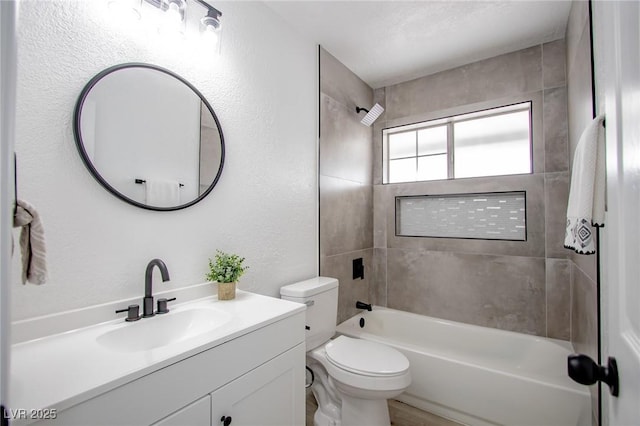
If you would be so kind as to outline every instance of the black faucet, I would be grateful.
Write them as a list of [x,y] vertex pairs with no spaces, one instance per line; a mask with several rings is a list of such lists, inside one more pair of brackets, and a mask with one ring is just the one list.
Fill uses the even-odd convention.
[[152,293],[152,277],[153,267],[157,266],[160,270],[163,282],[170,280],[169,274],[167,268],[165,264],[162,260],[158,259],[152,259],[147,266],[145,276],[145,295],[143,301],[143,317],[149,317],[154,316],[154,299]]
[[359,309],[365,309],[368,311],[372,311],[372,306],[371,304],[367,304],[360,301],[357,301],[356,304],[356,308]]

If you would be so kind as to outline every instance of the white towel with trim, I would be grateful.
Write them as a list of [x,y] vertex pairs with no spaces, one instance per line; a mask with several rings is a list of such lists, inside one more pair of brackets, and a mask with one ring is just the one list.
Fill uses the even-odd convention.
[[145,185],[146,199],[146,204],[156,207],[174,207],[180,205],[180,189],[179,182],[175,181],[158,179],[146,179]]
[[597,115],[583,132],[576,148],[573,165],[567,212],[567,220],[564,247],[571,249],[580,254],[595,254],[595,244],[591,226],[600,227],[604,226],[605,188],[605,153],[604,130],[602,123],[605,115]]
[[28,283],[39,285],[46,283],[47,277],[46,248],[44,233],[44,228],[40,216],[34,206],[23,200],[18,199],[15,213],[13,226],[22,228],[20,235],[20,243],[22,262],[22,284]]

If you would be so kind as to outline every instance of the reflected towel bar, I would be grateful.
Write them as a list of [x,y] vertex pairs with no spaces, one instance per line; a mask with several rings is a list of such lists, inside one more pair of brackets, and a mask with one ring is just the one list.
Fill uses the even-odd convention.
[[[135,179],[135,183],[137,184],[141,184],[146,183],[146,180],[142,179]],[[184,187],[184,184],[180,183],[179,182],[179,187]]]

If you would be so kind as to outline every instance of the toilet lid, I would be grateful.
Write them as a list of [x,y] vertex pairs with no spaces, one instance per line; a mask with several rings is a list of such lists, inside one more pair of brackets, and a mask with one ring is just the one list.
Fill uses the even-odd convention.
[[325,348],[328,360],[335,365],[341,368],[358,374],[372,376],[392,376],[399,375],[407,371],[409,367],[409,361],[404,355],[395,349],[378,343],[344,336],[340,336],[327,344]]

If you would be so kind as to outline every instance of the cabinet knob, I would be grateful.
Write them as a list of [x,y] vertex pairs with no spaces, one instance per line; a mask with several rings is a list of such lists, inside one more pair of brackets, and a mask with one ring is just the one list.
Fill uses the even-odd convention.
[[224,426],[228,426],[230,425],[232,421],[232,417],[230,416],[222,416],[220,421],[221,421]]

